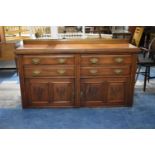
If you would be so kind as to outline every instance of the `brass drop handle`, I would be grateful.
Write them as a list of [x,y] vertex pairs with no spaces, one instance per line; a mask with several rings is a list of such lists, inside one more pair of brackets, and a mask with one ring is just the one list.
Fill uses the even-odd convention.
[[83,98],[83,94],[84,94],[82,90],[80,93],[81,98],[82,96]]
[[96,74],[98,71],[94,69],[93,69],[89,71],[91,74]]
[[66,59],[64,58],[59,58],[58,61],[60,64],[64,64],[66,61]]
[[122,69],[116,69],[113,71],[117,74],[121,74],[123,72]]
[[116,57],[118,58],[115,58],[115,62],[120,63],[122,63],[124,59],[120,57]]
[[61,75],[62,75],[67,71],[63,69],[59,70],[56,71]]
[[32,74],[34,75],[32,76],[38,76],[41,72],[37,70],[36,70],[35,71],[34,70]]
[[91,58],[90,61],[92,64],[96,64],[98,62],[98,58]]
[[40,63],[40,59],[38,58],[33,58],[32,61],[33,64],[39,64]]

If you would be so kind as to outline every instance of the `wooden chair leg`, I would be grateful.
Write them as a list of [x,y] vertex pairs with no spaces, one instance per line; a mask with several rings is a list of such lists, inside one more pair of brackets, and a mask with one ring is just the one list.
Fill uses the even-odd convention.
[[145,68],[144,79],[144,83],[143,90],[145,93],[146,88],[146,84],[147,78],[148,67]]
[[149,83],[150,77],[150,67],[149,65],[148,70],[147,80]]

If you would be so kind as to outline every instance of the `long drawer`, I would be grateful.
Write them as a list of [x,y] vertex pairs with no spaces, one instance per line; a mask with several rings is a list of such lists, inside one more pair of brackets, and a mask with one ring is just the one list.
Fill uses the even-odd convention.
[[53,67],[39,66],[31,67],[33,66],[29,67],[25,67],[24,70],[24,74],[26,78],[31,77],[46,77],[59,76],[59,77],[66,76],[74,76],[75,74],[75,70],[73,66],[69,67],[62,67],[64,66],[58,67]]
[[37,64],[44,65],[63,65],[61,64],[68,65],[74,65],[75,63],[75,59],[74,55],[46,55],[48,56],[44,55],[39,55],[41,56],[24,56],[23,59],[23,64],[26,65],[39,65]]
[[114,66],[110,67],[81,67],[81,76],[109,76],[107,75],[112,76],[122,76],[129,75],[130,73],[130,66],[112,67]]
[[122,64],[131,64],[132,60],[131,61],[131,56],[129,55],[101,55],[92,54],[88,55],[82,55],[81,58],[81,65],[102,65],[115,64],[113,65]]

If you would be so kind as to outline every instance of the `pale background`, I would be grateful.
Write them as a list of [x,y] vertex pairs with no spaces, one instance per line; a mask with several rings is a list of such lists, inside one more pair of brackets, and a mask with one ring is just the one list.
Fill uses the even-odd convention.
[[[57,26],[64,26],[71,25],[76,26],[80,25],[111,26],[155,26],[154,13],[154,5],[153,0],[142,1],[138,0],[109,0],[105,1],[101,0],[47,0],[4,0],[0,2],[0,26],[11,26],[15,25],[26,26],[50,26],[48,25]],[[155,134],[154,130],[0,130],[0,154],[3,155],[41,155],[65,155],[63,154],[72,155],[107,155],[111,154],[128,155],[142,155],[147,154],[149,155],[154,154]]]

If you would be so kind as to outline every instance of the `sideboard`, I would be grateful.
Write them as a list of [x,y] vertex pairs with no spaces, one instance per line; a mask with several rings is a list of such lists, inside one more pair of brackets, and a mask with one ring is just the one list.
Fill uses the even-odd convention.
[[100,39],[96,40],[28,40],[24,41],[23,45],[17,48],[15,52],[18,63],[18,69],[19,73],[23,108],[40,108],[63,107],[107,107],[128,106],[132,106],[134,90],[136,66],[137,54],[140,50],[138,48],[128,43],[128,40],[113,39],[107,40]]

